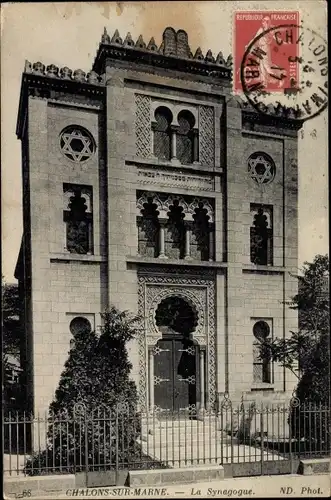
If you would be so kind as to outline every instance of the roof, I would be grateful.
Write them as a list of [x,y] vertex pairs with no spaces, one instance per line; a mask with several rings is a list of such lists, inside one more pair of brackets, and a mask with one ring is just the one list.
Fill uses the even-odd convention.
[[136,41],[132,39],[130,32],[122,39],[117,29],[110,38],[105,27],[93,66],[93,70],[98,73],[103,73],[105,70],[105,64],[108,59],[120,59],[131,63],[136,62],[157,67],[172,69],[185,73],[191,73],[217,77],[231,82],[232,54],[225,59],[221,51],[214,57],[210,48],[204,56],[200,47],[193,52],[189,44],[187,33],[181,29],[177,31],[171,27],[167,27],[164,31],[162,37],[162,42],[158,48],[153,36],[146,44],[141,34]]
[[[120,65],[130,69],[140,69],[144,71],[154,73],[158,70],[175,70],[177,78],[186,78],[193,75],[207,83],[217,84],[221,83],[223,88],[231,89],[233,59],[231,54],[226,59],[220,51],[215,57],[210,49],[204,54],[199,46],[193,53],[189,44],[187,33],[183,30],[176,30],[170,26],[163,31],[161,46],[156,44],[153,36],[146,44],[141,34],[135,42],[129,32],[123,40],[117,29],[110,38],[105,27],[91,71],[86,72],[81,69],[71,69],[66,66],[60,68],[53,64],[46,65],[39,61],[34,63],[26,61],[22,78],[20,100],[16,132],[21,140],[26,117],[27,99],[29,95],[40,98],[50,98],[54,91],[84,95],[100,100],[104,99],[107,84],[106,77],[106,67]],[[298,129],[303,125],[297,118],[295,109],[281,105],[275,106],[265,106],[261,114],[249,104],[238,98],[232,98],[232,105],[242,108],[244,113],[249,119],[256,121],[258,114],[258,120],[265,122],[275,121],[282,122],[285,127]]]

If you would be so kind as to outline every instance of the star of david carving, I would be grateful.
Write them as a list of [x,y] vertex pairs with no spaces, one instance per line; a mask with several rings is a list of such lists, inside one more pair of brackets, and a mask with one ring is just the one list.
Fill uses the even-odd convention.
[[91,157],[94,152],[94,147],[92,139],[87,133],[80,129],[76,128],[71,128],[65,130],[61,135],[61,149],[64,155],[73,161],[78,162],[82,162],[87,160]]
[[252,179],[259,184],[265,184],[270,182],[273,180],[275,173],[275,169],[273,164],[271,160],[262,154],[254,154],[249,158],[248,163],[248,169]]

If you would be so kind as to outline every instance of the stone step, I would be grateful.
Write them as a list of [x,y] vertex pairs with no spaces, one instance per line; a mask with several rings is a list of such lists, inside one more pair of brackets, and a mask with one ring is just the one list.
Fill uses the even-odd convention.
[[156,425],[152,426],[146,425],[141,427],[144,429],[147,429],[153,432],[160,431],[165,431],[178,433],[185,432],[189,433],[189,432],[193,433],[200,432],[204,433],[211,432],[222,432],[217,426],[212,425],[208,425],[190,426],[191,425],[174,426],[170,424],[165,424],[157,426]]
[[143,440],[158,443],[177,443],[184,446],[185,444],[198,442],[200,443],[204,442],[208,443],[211,442],[226,443],[231,442],[231,437],[217,433],[206,434],[200,433],[189,433],[185,434],[183,433],[179,435],[175,433],[155,432],[157,433],[141,433]]
[[220,422],[218,418],[214,416],[210,416],[210,417],[194,419],[184,418],[186,419],[176,419],[168,418],[161,419],[155,418],[145,418],[141,420],[141,425],[147,425],[151,427],[156,426],[154,427],[172,426],[176,428],[180,427],[199,427],[204,425],[207,426],[215,426],[215,427],[219,426]]
[[169,450],[183,450],[183,454],[185,450],[197,449],[206,450],[220,450],[229,443],[223,443],[223,445],[219,442],[212,441],[208,442],[208,441],[202,442],[204,441],[187,442],[186,444],[182,442],[181,443],[177,442],[172,443],[171,441],[167,443],[154,441],[153,440],[149,440],[144,442],[144,443],[149,449],[154,450],[168,449]]
[[195,432],[204,430],[209,431],[209,429],[217,431],[221,430],[217,422],[213,423],[198,421],[189,422],[191,421],[186,422],[182,422],[162,421],[163,422],[147,423],[143,423],[141,428],[147,428],[151,430],[164,429],[172,430],[173,428],[177,432],[186,430]]
[[180,467],[181,469],[184,468],[188,468],[193,466],[198,467],[206,467],[206,465],[220,465],[220,459],[209,459],[204,461],[203,459],[192,459],[184,460],[180,459],[182,460],[168,460],[167,463],[168,467],[175,468]]

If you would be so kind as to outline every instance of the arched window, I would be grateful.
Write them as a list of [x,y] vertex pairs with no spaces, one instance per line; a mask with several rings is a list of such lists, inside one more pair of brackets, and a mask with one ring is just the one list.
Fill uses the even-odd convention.
[[259,320],[254,324],[253,329],[253,333],[255,340],[253,343],[253,381],[256,383],[271,383],[271,364],[269,359],[265,359],[261,358],[259,346],[270,334],[270,328],[267,322],[262,320]]
[[71,320],[69,328],[72,334],[75,338],[78,335],[91,333],[90,332],[92,331],[92,327],[90,322],[87,318],[79,316],[76,317]]
[[177,133],[177,149],[176,154],[177,158],[180,162],[184,164],[188,164],[193,163],[194,159],[194,135],[193,128],[195,124],[195,119],[193,115],[188,111],[181,111],[178,116],[178,121],[179,127]]
[[92,327],[90,322],[87,318],[79,316],[78,316],[74,318],[73,318],[69,326],[70,331],[73,336],[73,337],[70,341],[70,347],[71,349],[75,347],[76,342],[79,337],[82,339],[88,335],[92,332]]
[[207,261],[212,257],[212,250],[210,247],[210,234],[211,229],[209,221],[210,217],[208,216],[207,211],[204,207],[203,203],[200,202],[194,212],[193,217],[194,222],[193,225],[191,247],[191,253],[192,257],[198,260]]
[[140,215],[137,219],[138,229],[138,253],[142,256],[155,257],[159,257],[159,224],[157,206],[153,201],[151,196],[144,205]]
[[85,186],[67,184],[63,184],[65,204],[63,215],[65,225],[66,237],[66,250],[71,253],[82,254],[93,254],[93,225],[92,202],[92,188]]
[[165,251],[166,255],[173,259],[183,259],[185,252],[185,232],[183,207],[181,205],[179,201],[175,199],[172,204],[169,208],[168,216],[168,220],[165,229]]
[[251,204],[251,213],[254,214],[250,231],[250,244],[251,262],[258,265],[273,265],[273,240],[272,217],[272,207],[264,207],[261,205],[257,205]]
[[158,158],[162,160],[171,160],[171,131],[170,126],[173,118],[171,111],[167,108],[163,106],[157,108],[155,112],[155,123],[153,123],[154,137],[154,155]]

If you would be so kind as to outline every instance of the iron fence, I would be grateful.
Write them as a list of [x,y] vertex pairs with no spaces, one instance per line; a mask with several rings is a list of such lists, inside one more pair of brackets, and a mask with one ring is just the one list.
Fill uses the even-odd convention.
[[330,408],[317,404],[298,404],[293,402],[289,405],[267,405],[252,403],[233,404],[229,399],[224,398],[216,411],[199,410],[194,405],[176,412],[156,408],[148,412],[139,412],[130,405],[118,405],[113,408],[100,408],[88,412],[83,404],[77,405],[71,410],[55,414],[32,416],[19,412],[7,414],[4,419],[3,446],[5,475],[34,475],[76,473],[113,470],[117,474],[121,469],[130,470],[187,467],[192,465],[221,464],[258,464],[258,473],[263,474],[269,462],[291,461],[295,459],[330,456]]

